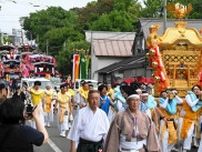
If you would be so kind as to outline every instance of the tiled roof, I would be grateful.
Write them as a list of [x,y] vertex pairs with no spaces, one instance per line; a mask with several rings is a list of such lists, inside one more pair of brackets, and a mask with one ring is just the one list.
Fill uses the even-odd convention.
[[[142,28],[144,34],[144,38],[145,37],[147,38],[149,34],[149,27],[154,24],[158,24],[160,25],[160,29],[158,30],[158,34],[161,35],[163,34],[163,19],[159,20],[161,19],[140,19],[141,28]],[[184,21],[188,22],[187,23],[187,27],[190,28],[194,28],[198,30],[200,30],[202,27],[202,20],[196,19],[188,19]],[[167,27],[175,27],[175,22],[179,21],[177,20],[172,19],[174,20],[172,20],[168,19],[167,22]]]
[[128,57],[132,55],[132,48],[133,42],[135,38],[135,32],[118,32],[100,31],[85,31],[86,39],[86,41],[90,42],[93,50],[96,56],[109,56],[124,57]]
[[92,44],[94,52],[96,56],[110,56],[123,57],[127,57],[132,56],[132,52],[133,40],[117,40],[101,39],[95,39]]

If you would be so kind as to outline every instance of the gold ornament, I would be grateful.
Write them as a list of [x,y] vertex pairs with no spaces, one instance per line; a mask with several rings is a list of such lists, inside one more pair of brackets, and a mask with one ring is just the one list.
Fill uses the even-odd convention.
[[154,61],[153,63],[152,61],[152,67],[156,68],[158,65],[158,63]]
[[149,52],[150,55],[154,55],[155,54],[155,50],[151,49]]
[[191,12],[193,8],[192,9],[192,4],[188,4],[188,6],[184,6],[184,5],[179,3],[173,4],[175,3],[169,3],[166,8],[167,8],[167,9],[172,15],[178,19],[182,19]]
[[149,58],[150,54],[148,53],[146,53],[146,57]]
[[160,77],[158,76],[154,76],[154,78],[156,81],[160,81]]

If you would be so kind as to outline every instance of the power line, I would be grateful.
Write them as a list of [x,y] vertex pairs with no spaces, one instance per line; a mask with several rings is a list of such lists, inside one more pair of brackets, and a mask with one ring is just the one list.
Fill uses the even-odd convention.
[[38,8],[43,7],[50,7],[48,5],[44,5],[31,2],[22,1],[12,0],[3,0],[5,1],[0,0],[0,3],[1,5],[6,3],[9,2],[10,2],[17,5],[27,5]]

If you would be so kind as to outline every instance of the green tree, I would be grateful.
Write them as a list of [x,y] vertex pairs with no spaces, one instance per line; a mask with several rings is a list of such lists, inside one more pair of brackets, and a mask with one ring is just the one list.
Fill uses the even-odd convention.
[[144,4],[145,6],[143,10],[142,11],[142,17],[149,18],[157,18],[161,16],[163,12],[163,0],[144,0]]
[[79,26],[77,22],[78,18],[78,16],[75,12],[71,11],[67,11],[63,9],[60,7],[51,7],[46,10],[42,10],[38,12],[34,13],[31,13],[29,17],[22,18],[23,22],[23,29],[28,32],[27,33],[27,37],[28,39],[31,31],[32,35],[32,38],[37,40],[37,42],[42,50],[45,50],[46,42],[48,38],[49,44],[49,48],[53,48],[55,47],[60,49],[67,38],[68,33],[74,33],[75,29],[79,29]]
[[107,14],[103,14],[97,21],[93,22],[90,28],[92,30],[110,31],[134,31],[134,22],[135,22],[133,18],[127,13],[123,11],[119,11],[115,10],[117,11],[112,11],[111,13]]
[[90,48],[90,43],[88,43],[88,42],[84,40],[79,40],[81,41],[67,41],[65,46],[67,46],[67,49],[71,51],[82,50],[89,50]]
[[78,20],[80,27],[82,27],[83,30],[88,30],[89,28],[90,22],[97,20],[99,17],[97,7],[97,3],[98,2],[94,1],[89,3],[86,5],[87,6],[77,10],[77,12],[79,16],[79,20]]
[[49,49],[52,55],[54,55],[58,54],[58,51],[61,50],[62,50],[64,42],[67,41],[78,41],[82,39],[84,39],[84,35],[79,32],[74,30],[75,29],[69,28],[64,27],[62,28],[57,28],[47,31],[41,40],[41,42],[42,42],[40,46],[41,48],[45,48],[46,43],[44,43],[48,40]]
[[3,44],[7,44],[7,45],[12,43],[12,41],[11,37],[7,36],[3,36]]
[[67,75],[65,74],[71,73],[71,55],[74,53],[69,51],[69,50],[63,50],[65,51],[60,51],[56,57],[57,63],[57,67],[58,71],[59,71],[64,74]]
[[103,0],[99,0],[97,6],[97,13],[99,17],[99,18],[93,21],[91,20],[88,25],[90,30],[110,31],[134,31],[134,26],[138,19],[140,15],[140,11],[142,8],[140,4],[139,4],[137,0],[108,0],[110,1]]

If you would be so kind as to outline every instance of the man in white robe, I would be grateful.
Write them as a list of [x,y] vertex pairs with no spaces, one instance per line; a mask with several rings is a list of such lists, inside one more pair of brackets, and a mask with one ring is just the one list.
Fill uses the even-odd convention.
[[[73,124],[72,128],[71,128],[67,138],[71,140],[70,148],[70,152],[93,152],[97,151],[102,150],[103,144],[109,128],[109,121],[107,116],[105,112],[102,110],[98,108],[100,96],[99,92],[95,90],[90,90],[89,93],[88,98],[89,106],[87,106],[79,110],[73,122]],[[78,147],[76,149],[76,147],[77,142],[78,143]]]

